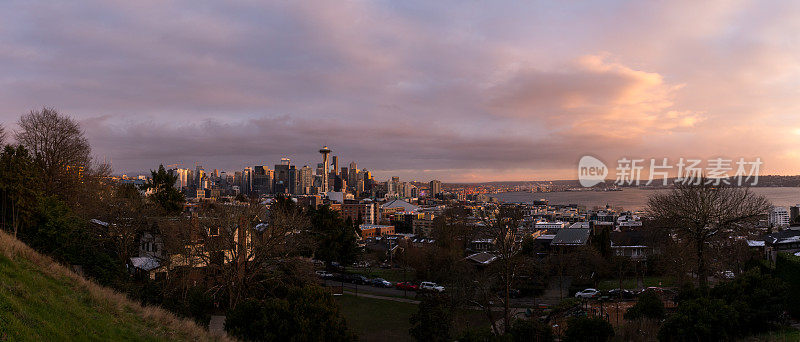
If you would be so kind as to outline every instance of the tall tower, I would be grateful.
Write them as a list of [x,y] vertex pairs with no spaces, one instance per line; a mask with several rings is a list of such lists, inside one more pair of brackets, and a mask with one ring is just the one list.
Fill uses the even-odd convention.
[[331,152],[331,150],[326,146],[323,147],[323,148],[318,151],[322,154],[323,162],[323,164],[325,168],[325,172],[323,172],[322,177],[322,192],[327,192],[328,190],[328,172],[327,172],[329,165],[328,157]]

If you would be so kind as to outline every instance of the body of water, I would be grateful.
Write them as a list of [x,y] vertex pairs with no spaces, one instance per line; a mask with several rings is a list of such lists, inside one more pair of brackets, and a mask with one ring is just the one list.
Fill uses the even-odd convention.
[[[524,202],[528,203],[540,199],[547,199],[550,204],[577,204],[590,209],[596,206],[601,207],[608,205],[615,208],[621,207],[627,210],[635,210],[644,209],[647,203],[648,196],[656,192],[668,191],[670,190],[644,190],[636,188],[626,188],[621,191],[609,191],[605,192],[593,191],[547,192],[542,193],[522,192],[510,192],[491,195],[504,202]],[[773,205],[786,207],[800,204],[800,187],[756,187],[750,189],[755,193],[765,196]]]

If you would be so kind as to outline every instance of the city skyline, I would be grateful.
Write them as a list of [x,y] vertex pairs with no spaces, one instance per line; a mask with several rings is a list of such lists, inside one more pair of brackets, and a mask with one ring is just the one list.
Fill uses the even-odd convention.
[[81,122],[97,160],[112,161],[116,174],[145,172],[162,164],[199,164],[223,170],[239,170],[252,165],[275,165],[283,156],[314,168],[320,146],[329,145],[345,164],[355,160],[381,181],[393,176],[422,181],[466,182],[577,179],[576,166],[582,155],[594,155],[610,164],[620,158],[762,158],[762,174],[797,175],[800,170],[800,117],[797,97],[799,4],[773,1],[633,3],[614,2],[576,3],[346,2],[254,3],[158,2],[116,3],[94,2],[50,4],[11,1],[0,4],[0,98],[4,105],[0,121],[11,132],[19,115],[49,105]]

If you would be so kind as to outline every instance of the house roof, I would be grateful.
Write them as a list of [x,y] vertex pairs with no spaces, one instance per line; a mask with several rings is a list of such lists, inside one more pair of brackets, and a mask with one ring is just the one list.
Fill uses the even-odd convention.
[[400,199],[395,199],[381,205],[381,208],[393,209],[394,208],[402,208],[406,211],[416,211],[420,209],[420,207]]
[[777,232],[769,234],[764,237],[764,243],[771,245],[780,244],[795,243],[800,242],[800,230],[790,228]]
[[97,219],[91,219],[90,222],[95,224],[107,227],[110,225],[108,223]]
[[146,271],[150,271],[160,267],[160,263],[156,258],[150,257],[131,257],[130,260],[133,267],[141,269]]
[[567,229],[560,229],[553,239],[550,245],[585,245],[588,241],[592,229],[586,228],[569,228]]
[[268,223],[259,223],[253,228],[256,230],[260,232],[262,232],[266,230],[269,226]]
[[360,230],[377,229],[385,229],[394,228],[394,226],[390,225],[367,224],[366,224],[362,224],[359,226]]
[[485,252],[480,252],[467,256],[466,259],[482,265],[487,265],[491,263],[497,259],[497,258],[498,257],[491,253]]

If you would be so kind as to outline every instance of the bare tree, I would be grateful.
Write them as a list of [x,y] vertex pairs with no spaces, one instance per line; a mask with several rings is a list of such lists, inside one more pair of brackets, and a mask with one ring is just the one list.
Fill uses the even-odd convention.
[[[487,276],[483,278],[478,277],[477,291],[479,300],[494,296],[494,300],[503,304],[503,332],[508,332],[511,323],[510,294],[513,286],[525,261],[525,257],[521,252],[521,244],[522,236],[518,234],[518,229],[523,216],[521,209],[513,205],[503,205],[495,212],[483,213],[483,224],[486,228],[485,233],[495,242],[493,254],[497,257],[486,269]],[[481,279],[492,282],[497,285],[485,284],[481,283]],[[491,323],[495,333],[501,333],[493,322]],[[499,286],[500,292],[485,290],[495,288]],[[488,319],[492,319],[492,314],[487,314]]]
[[130,184],[123,184],[110,187],[97,206],[93,206],[91,211],[86,213],[106,223],[104,235],[110,243],[114,247],[121,262],[126,263],[136,250],[137,240],[141,233],[148,232],[154,225],[151,218],[156,216],[157,211],[150,207],[136,188]]
[[762,217],[770,207],[770,203],[762,196],[754,194],[747,188],[735,187],[724,185],[714,185],[705,178],[697,184],[678,184],[669,192],[652,194],[648,201],[647,211],[652,219],[662,227],[670,229],[683,242],[691,246],[695,253],[698,280],[701,287],[706,286],[708,273],[707,268],[706,253],[711,243],[716,240],[728,239],[735,235],[747,234],[754,227],[754,223]]
[[6,136],[6,134],[4,126],[1,123],[0,125],[0,146],[2,146],[4,144]]
[[20,129],[14,133],[17,142],[28,149],[36,161],[43,174],[44,186],[50,191],[58,191],[62,196],[67,194],[79,184],[81,178],[91,165],[91,148],[78,123],[68,116],[60,114],[56,109],[46,107],[38,111],[33,110],[21,117],[18,124]]
[[[280,202],[267,211],[265,207],[257,203],[210,205],[204,208],[188,222],[178,219],[175,224],[165,228],[167,231],[165,240],[169,245],[170,261],[189,269],[206,266],[216,278],[210,289],[213,293],[227,293],[230,308],[252,295],[259,293],[270,285],[283,280],[273,277],[279,269],[295,271],[304,269],[302,263],[297,261],[296,254],[300,247],[309,243],[303,238],[307,235],[301,233],[309,227],[308,218],[298,206]],[[306,273],[312,274],[310,267]]]

